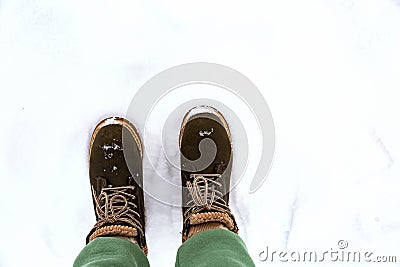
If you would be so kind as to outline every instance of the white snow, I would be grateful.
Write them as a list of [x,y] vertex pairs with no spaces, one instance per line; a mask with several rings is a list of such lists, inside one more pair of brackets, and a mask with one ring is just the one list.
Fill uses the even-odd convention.
[[[178,132],[185,111],[178,109],[166,131],[167,142],[161,147],[160,134],[165,118],[187,99],[199,97],[217,100],[233,110],[247,128],[250,154],[246,173],[232,194],[231,204],[239,222],[240,232],[257,266],[275,266],[269,262],[259,261],[258,257],[267,247],[271,250],[329,251],[336,248],[339,240],[346,240],[351,250],[372,251],[377,255],[396,255],[399,262],[400,218],[399,176],[400,144],[399,102],[400,72],[400,4],[399,0],[271,1],[123,1],[100,1],[2,0],[0,4],[0,49],[1,131],[2,149],[0,153],[1,185],[0,201],[1,219],[0,266],[70,266],[84,245],[86,235],[95,222],[88,176],[88,147],[91,133],[99,121],[107,117],[124,115],[135,92],[151,77],[172,66],[190,62],[214,62],[229,66],[244,74],[258,86],[270,107],[276,127],[276,152],[273,166],[266,182],[255,194],[248,194],[249,185],[258,163],[260,153],[256,121],[241,100],[209,86],[188,86],[175,91],[154,109],[146,133],[145,149],[153,161],[145,160],[144,173],[145,187],[154,186],[156,172],[169,179],[170,183],[179,183],[179,171],[168,160],[177,158]],[[181,209],[163,204],[146,195],[148,255],[152,266],[173,266],[176,251],[180,244]],[[233,143],[239,144],[241,140],[235,139],[236,124],[227,116],[232,128]],[[166,193],[173,203],[178,203],[180,196],[175,193]],[[309,266],[308,263],[293,263],[294,266]],[[235,156],[239,155],[238,146],[234,146]],[[383,266],[376,262],[367,266]],[[345,266],[366,266],[352,263]]]
[[215,109],[215,108],[207,106],[202,105],[193,108],[188,111],[188,118],[189,118],[195,115],[205,113],[211,113],[215,115],[218,115],[218,113]]
[[107,118],[104,123],[104,126],[112,124],[115,124],[116,118],[117,117],[109,117],[111,118]]
[[199,136],[203,136],[202,137],[206,136],[210,136],[214,131],[214,130],[212,127],[209,131],[205,130],[203,130],[199,131]]
[[101,145],[102,150],[107,151],[111,149],[121,151],[123,150],[118,144],[114,143],[110,144],[112,145],[106,144],[105,143],[102,147]]

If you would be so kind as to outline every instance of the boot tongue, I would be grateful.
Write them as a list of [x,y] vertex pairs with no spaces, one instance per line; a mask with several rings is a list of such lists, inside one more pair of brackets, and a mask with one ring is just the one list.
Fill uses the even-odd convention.
[[101,194],[101,190],[104,188],[107,188],[108,184],[107,179],[103,177],[102,177],[99,176],[95,178],[96,182],[96,196],[99,196]]
[[219,174],[221,174],[225,171],[227,164],[223,163],[225,162],[221,162],[215,166],[215,172]]

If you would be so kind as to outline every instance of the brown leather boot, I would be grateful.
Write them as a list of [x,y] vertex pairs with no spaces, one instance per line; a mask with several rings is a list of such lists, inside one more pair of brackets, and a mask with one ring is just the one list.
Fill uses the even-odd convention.
[[[209,107],[198,107],[191,110],[186,114],[182,124],[179,141],[181,153],[182,207],[183,205],[183,222],[182,241],[184,242],[195,233],[204,230],[215,228],[225,228],[233,232],[238,233],[238,228],[235,219],[228,205],[229,201],[230,180],[231,174],[233,156],[231,142],[231,137],[228,125],[221,113],[214,109]],[[190,228],[203,229],[194,231]]]
[[143,183],[142,144],[138,133],[134,126],[129,122],[122,118],[113,117],[101,121],[96,127],[92,135],[90,144],[89,163],[89,174],[92,193],[92,197],[97,221],[93,228],[88,235],[86,241],[88,243],[96,237],[105,236],[110,236],[126,238],[133,241],[139,245],[143,251],[147,254],[147,248],[145,236],[145,221],[143,188]]

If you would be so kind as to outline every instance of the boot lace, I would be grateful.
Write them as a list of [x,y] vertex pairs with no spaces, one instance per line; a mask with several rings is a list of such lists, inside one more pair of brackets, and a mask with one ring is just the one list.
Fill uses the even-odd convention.
[[222,176],[219,174],[191,174],[190,177],[193,178],[193,182],[187,181],[188,197],[187,206],[192,207],[187,210],[186,211],[184,216],[186,221],[192,213],[198,213],[204,211],[217,211],[226,213],[231,214],[230,210],[226,202],[223,198],[223,194],[218,188],[223,185],[214,179],[220,178]]
[[130,200],[135,199],[135,196],[128,192],[133,190],[135,186],[124,186],[120,187],[116,187],[102,188],[101,193],[97,197],[94,189],[92,186],[92,192],[95,202],[96,206],[95,210],[98,217],[95,227],[100,227],[106,224],[125,223],[130,225],[140,231],[142,231],[142,225],[138,218],[140,218],[140,214],[134,209],[137,209],[137,205]]

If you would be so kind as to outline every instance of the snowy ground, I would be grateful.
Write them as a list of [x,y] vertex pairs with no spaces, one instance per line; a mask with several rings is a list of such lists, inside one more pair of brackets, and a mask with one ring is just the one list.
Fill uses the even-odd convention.
[[[263,250],[322,251],[337,250],[338,240],[346,240],[350,251],[370,251],[377,255],[396,255],[399,263],[400,219],[400,125],[396,114],[400,114],[399,96],[400,76],[400,6],[399,0],[273,1],[167,1],[21,1],[1,0],[0,5],[0,79],[2,124],[0,135],[2,146],[0,155],[1,187],[0,201],[1,219],[0,266],[70,266],[84,244],[85,236],[94,222],[87,173],[87,156],[89,135],[99,120],[109,115],[124,115],[133,96],[144,82],[164,69],[180,64],[199,61],[220,63],[236,69],[251,79],[262,92],[269,105],[275,121],[277,143],[274,163],[267,181],[255,194],[249,194],[247,189],[255,169],[250,166],[234,194],[233,204],[240,220],[241,233],[257,266],[308,266],[309,263],[260,262],[259,255]],[[162,204],[147,196],[147,227],[150,263],[154,266],[172,266],[180,243],[181,209]],[[158,170],[175,180],[179,172],[170,172],[159,150],[156,127],[148,130],[149,155],[158,158]],[[197,94],[191,87],[183,93],[189,98]],[[256,152],[250,155],[250,163],[257,162]],[[145,170],[150,178],[153,171],[147,163]],[[249,131],[249,137],[257,138],[255,131]],[[400,266],[388,263],[375,266]],[[345,266],[366,266],[352,263]],[[224,101],[228,107],[234,102]],[[326,266],[328,262],[313,265]]]

